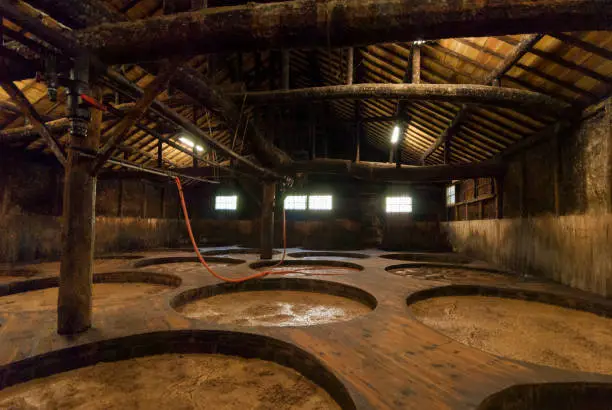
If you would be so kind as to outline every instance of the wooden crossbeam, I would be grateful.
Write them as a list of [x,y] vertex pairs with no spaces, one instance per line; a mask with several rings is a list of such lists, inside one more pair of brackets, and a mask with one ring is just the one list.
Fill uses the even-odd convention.
[[[509,70],[543,37],[540,33],[523,36],[520,42],[497,66],[481,83],[484,84],[490,84],[497,83],[499,86],[499,79]],[[463,105],[449,126],[436,140],[429,149],[427,149],[421,158],[421,163],[424,164],[428,157],[436,151],[440,146],[445,145],[445,150],[450,150],[451,144],[446,142],[451,140],[454,135],[459,131],[461,123],[464,119],[468,117],[469,111],[469,106]],[[450,152],[446,152],[444,156],[448,161],[450,158]]]
[[128,131],[141,119],[152,104],[157,96],[163,92],[168,86],[170,80],[178,68],[178,62],[168,62],[161,68],[160,72],[150,84],[145,87],[143,95],[136,103],[134,107],[130,109],[120,122],[111,131],[111,136],[100,151],[98,159],[94,163],[92,169],[94,175],[98,173],[111,155],[116,146],[124,141],[127,136]]
[[526,33],[609,29],[612,25],[612,4],[606,0],[510,0],[484,3],[451,1],[419,2],[412,0],[362,0],[358,1],[332,0],[325,1],[297,0],[285,2],[256,3],[227,8],[220,7],[206,11],[195,11],[89,28],[74,34],[81,43],[108,62],[125,63],[164,58],[174,55],[186,55],[266,49],[324,47],[341,47],[397,41],[407,41]]
[[66,157],[59,144],[45,124],[43,119],[21,91],[15,84],[9,81],[1,81],[0,85],[11,98],[19,108],[24,116],[29,120],[32,125],[43,138],[52,152],[61,164],[64,166],[66,165]]

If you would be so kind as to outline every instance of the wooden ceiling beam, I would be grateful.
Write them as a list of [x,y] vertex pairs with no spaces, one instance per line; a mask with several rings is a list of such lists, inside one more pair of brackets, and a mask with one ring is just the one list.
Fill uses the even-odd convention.
[[65,166],[67,161],[66,156],[62,150],[58,142],[46,126],[43,119],[21,91],[12,81],[0,81],[0,86],[11,98],[19,108],[24,116],[26,117],[37,131],[43,138],[52,152],[60,163]]
[[111,156],[116,145],[122,143],[130,130],[145,114],[145,113],[153,103],[159,94],[166,90],[171,79],[178,67],[178,62],[175,61],[166,63],[152,82],[148,84],[143,91],[143,95],[138,99],[136,103],[125,115],[119,123],[113,129],[113,134],[101,149],[98,157],[94,162],[92,166],[92,174],[97,174]]
[[335,174],[351,176],[359,179],[396,182],[440,182],[481,177],[502,176],[505,172],[505,166],[500,163],[486,162],[472,164],[431,166],[404,166],[398,167],[394,164],[385,163],[355,162],[348,160],[318,159],[309,161],[295,161],[290,165],[276,170],[288,174],[308,173],[323,174]]
[[[503,75],[527,53],[542,37],[539,33],[523,36],[520,42],[497,66],[493,71],[482,80],[481,84],[494,84],[499,85],[499,78]],[[449,150],[451,145],[447,143],[459,129],[460,123],[468,116],[469,112],[468,106],[464,105],[457,114],[446,130],[439,136],[435,142],[423,155],[421,159],[423,165],[428,157],[440,146],[444,144]]]
[[[513,66],[528,73],[541,78],[549,82],[565,89],[567,89],[577,94],[592,100],[599,98],[594,94],[576,86],[572,83],[561,80],[557,77],[550,75],[530,66],[521,63],[517,63]],[[497,52],[488,48],[482,46],[468,39],[454,39],[454,40],[477,50],[498,58],[503,60],[504,56]],[[506,73],[505,75],[510,81],[514,81],[518,84],[521,84],[516,78]],[[528,86],[526,88],[532,87],[531,84],[522,82]]]
[[549,34],[559,40],[588,52],[599,56],[603,58],[608,60],[612,60],[612,51],[599,47],[589,42],[580,39],[573,36],[562,33]]
[[464,104],[488,104],[512,109],[563,114],[571,107],[567,104],[545,95],[524,90],[504,88],[470,84],[392,84],[366,83],[362,84],[316,87],[300,89],[250,92],[245,94],[230,94],[239,101],[246,97],[248,104],[282,104],[342,99],[404,99],[434,101],[443,101]]
[[165,58],[175,55],[191,55],[260,49],[301,48],[325,46],[329,48],[397,41],[409,41],[445,38],[527,33],[537,31],[547,32],[610,29],[612,22],[612,5],[606,0],[541,0],[537,2],[518,0],[481,4],[451,1],[421,2],[410,0],[362,0],[354,2],[331,0],[324,2],[297,0],[287,2],[245,5],[228,8],[218,8],[150,18],[145,20],[100,25],[75,33],[82,44],[110,63],[126,63]]

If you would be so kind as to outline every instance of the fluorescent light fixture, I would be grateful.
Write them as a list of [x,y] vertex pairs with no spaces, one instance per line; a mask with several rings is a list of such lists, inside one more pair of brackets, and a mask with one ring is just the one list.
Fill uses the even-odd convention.
[[185,137],[181,137],[179,138],[180,142],[181,142],[186,145],[193,148],[195,144],[194,143],[194,142],[189,139]]
[[192,148],[195,146],[195,149],[200,152],[204,151],[204,149],[203,147],[199,145],[194,145],[196,144],[188,138],[186,137],[180,137],[179,140],[182,143],[187,146]]
[[414,45],[422,45],[426,43],[426,41],[424,40],[416,40],[411,43]]
[[392,144],[396,144],[399,140],[400,133],[400,129],[399,126],[395,126],[391,137],[391,142]]

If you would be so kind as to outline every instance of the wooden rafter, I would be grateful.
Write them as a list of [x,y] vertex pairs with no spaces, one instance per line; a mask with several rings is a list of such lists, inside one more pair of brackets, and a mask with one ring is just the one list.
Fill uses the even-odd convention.
[[[521,41],[497,66],[490,74],[483,79],[482,84],[491,84],[497,81],[515,64],[543,37],[539,34],[531,34],[523,37]],[[424,164],[428,157],[438,149],[441,145],[445,144],[446,151],[450,149],[450,144],[447,144],[459,130],[461,123],[468,115],[468,106],[463,106],[459,111],[447,129],[438,137],[434,143],[423,155],[420,162]],[[444,155],[447,159],[451,156],[449,152]]]
[[66,157],[58,142],[46,126],[42,118],[17,86],[11,82],[1,81],[0,85],[13,100],[20,110],[46,142],[52,152],[61,164],[64,166],[66,165]]
[[156,97],[166,89],[170,80],[178,67],[178,62],[173,62],[167,62],[160,71],[159,75],[144,89],[142,96],[130,110],[126,114],[116,127],[114,127],[112,135],[100,151],[98,159],[94,162],[92,170],[95,176],[111,156],[117,144],[121,144],[125,139],[129,130],[137,123],[153,103]]

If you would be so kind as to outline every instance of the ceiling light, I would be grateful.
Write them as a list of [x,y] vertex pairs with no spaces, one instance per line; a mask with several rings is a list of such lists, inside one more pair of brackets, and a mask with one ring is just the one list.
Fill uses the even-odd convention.
[[426,41],[424,40],[416,40],[411,43],[414,45],[422,45],[426,43]]
[[395,126],[391,137],[391,142],[392,144],[396,144],[399,140],[400,132],[400,128],[399,126]]
[[195,147],[197,151],[201,151],[200,152],[204,150],[204,148],[202,146],[198,145]]
[[195,144],[189,139],[185,137],[181,137],[179,138],[180,142],[181,142],[186,145],[193,148]]

